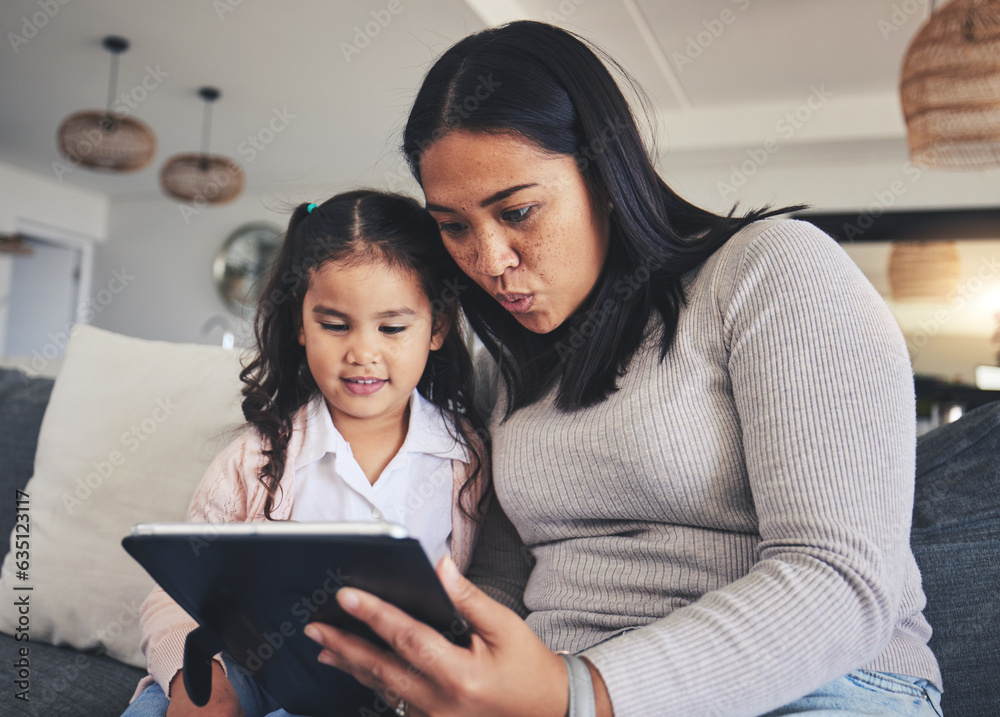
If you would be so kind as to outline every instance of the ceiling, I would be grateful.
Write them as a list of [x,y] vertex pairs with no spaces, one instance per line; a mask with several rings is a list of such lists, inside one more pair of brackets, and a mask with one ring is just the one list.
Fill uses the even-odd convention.
[[[214,109],[211,151],[233,157],[245,167],[248,189],[276,192],[305,185],[371,183],[398,188],[411,185],[397,149],[402,123],[421,78],[435,57],[464,35],[516,17],[553,22],[596,41],[634,75],[649,94],[660,162],[675,165],[729,161],[781,129],[781,139],[800,148],[782,161],[806,161],[819,155],[849,161],[852,156],[892,153],[905,157],[905,137],[897,96],[898,71],[906,45],[927,15],[927,3],[890,0],[565,0],[211,0],[3,0],[0,21],[6,39],[0,65],[0,160],[122,201],[159,195],[158,170],[169,156],[199,148],[202,111],[197,89],[212,84],[223,91]],[[125,35],[132,48],[121,57],[118,95],[131,97],[133,115],[151,125],[160,143],[152,166],[131,175],[109,175],[68,168],[56,150],[55,134],[62,119],[76,110],[105,107],[110,56],[100,47],[105,34]],[[784,117],[811,105],[824,108],[806,123],[778,125]]]

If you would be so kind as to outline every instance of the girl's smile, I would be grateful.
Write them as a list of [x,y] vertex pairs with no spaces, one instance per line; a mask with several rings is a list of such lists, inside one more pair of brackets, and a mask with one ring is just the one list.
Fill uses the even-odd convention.
[[434,332],[431,304],[417,276],[411,272],[378,260],[353,258],[325,263],[312,273],[304,299],[299,343],[305,347],[309,370],[325,398],[335,426],[345,436],[359,428],[361,424],[383,426],[405,425],[410,396],[422,376],[429,352],[442,346],[447,329]]
[[388,382],[382,379],[364,378],[341,378],[344,383],[347,390],[357,395],[371,395],[383,387]]

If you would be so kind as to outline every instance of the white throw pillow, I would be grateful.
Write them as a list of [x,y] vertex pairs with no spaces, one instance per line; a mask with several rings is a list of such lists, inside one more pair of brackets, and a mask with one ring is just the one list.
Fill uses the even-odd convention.
[[[141,522],[186,521],[190,497],[213,457],[232,439],[242,421],[239,390],[240,353],[218,347],[139,340],[87,326],[76,326],[67,347],[65,362],[56,380],[40,431],[33,476],[27,485],[28,536],[12,532],[11,549],[0,572],[0,595],[28,597],[27,625],[31,640],[88,649],[103,645],[109,655],[130,664],[146,667],[139,648],[138,608],[154,582],[120,545],[132,525]],[[21,617],[12,597],[0,602],[0,631],[15,635]],[[27,579],[19,579],[14,537],[29,541]]]

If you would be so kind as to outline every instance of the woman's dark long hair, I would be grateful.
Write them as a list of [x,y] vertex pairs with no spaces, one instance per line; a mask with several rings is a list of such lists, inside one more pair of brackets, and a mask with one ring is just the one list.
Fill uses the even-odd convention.
[[[475,409],[473,366],[458,324],[459,306],[454,290],[461,272],[445,273],[451,259],[441,244],[436,223],[413,198],[366,189],[340,194],[309,210],[305,203],[294,209],[283,243],[261,296],[255,319],[256,355],[241,373],[244,415],[265,441],[265,463],[258,478],[267,490],[264,515],[269,520],[286,462],[286,451],[292,434],[294,413],[320,392],[307,365],[305,349],[298,341],[304,299],[313,271],[331,261],[381,261],[412,272],[419,280],[431,304],[435,327],[442,313],[452,324],[441,348],[431,352],[416,390],[449,417],[472,456],[470,473],[460,492],[460,507],[470,517],[480,510],[489,488],[488,437],[483,421]],[[470,488],[481,481],[483,498],[477,506],[466,505]]]
[[[586,302],[562,326],[547,334],[535,334],[522,327],[493,297],[475,285],[460,298],[471,325],[499,365],[507,391],[507,414],[536,401],[558,380],[557,407],[570,411],[604,401],[613,390],[644,338],[644,331],[653,309],[663,317],[661,361],[672,346],[683,302],[682,275],[699,266],[740,229],[753,221],[802,208],[758,209],[742,216],[713,214],[680,198],[657,174],[625,97],[601,59],[579,37],[554,26],[531,21],[519,21],[468,36],[446,51],[428,72],[414,102],[404,131],[403,149],[417,182],[421,182],[421,153],[453,130],[516,133],[549,152],[575,157],[596,209],[611,206],[608,255],[600,277]],[[627,79],[626,72],[607,58]]]

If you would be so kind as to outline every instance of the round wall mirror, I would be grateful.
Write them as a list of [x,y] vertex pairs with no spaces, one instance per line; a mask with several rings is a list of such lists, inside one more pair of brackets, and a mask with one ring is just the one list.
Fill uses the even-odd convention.
[[275,226],[264,223],[251,223],[239,227],[226,239],[215,258],[213,265],[213,278],[223,300],[229,310],[241,317],[248,315],[255,308],[268,273],[282,242],[282,232]]

